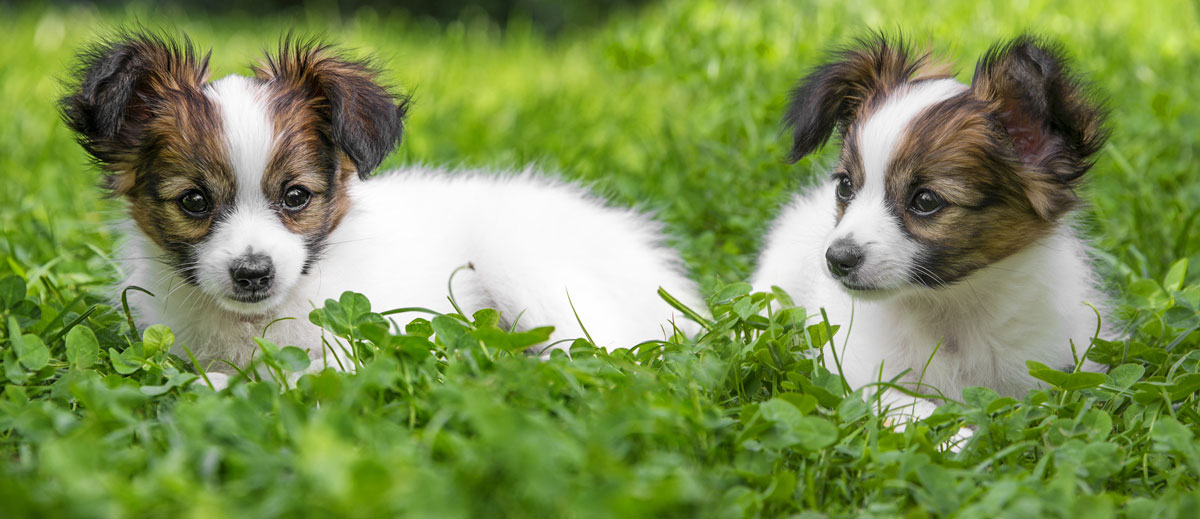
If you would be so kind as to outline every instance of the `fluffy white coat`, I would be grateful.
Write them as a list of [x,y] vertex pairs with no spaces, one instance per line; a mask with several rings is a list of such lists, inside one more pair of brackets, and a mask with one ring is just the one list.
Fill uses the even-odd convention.
[[[694,284],[684,274],[676,252],[664,245],[660,224],[633,210],[608,207],[583,189],[530,173],[455,172],[413,168],[383,173],[367,181],[352,180],[350,212],[328,238],[328,251],[269,313],[252,317],[229,311],[196,286],[185,283],[168,264],[158,260],[163,252],[131,223],[124,228],[127,241],[121,262],[127,275],[116,288],[135,285],[150,289],[155,297],[132,292],[129,299],[142,326],[160,322],[171,327],[177,339],[174,352],[181,355],[186,344],[204,368],[230,373],[220,358],[245,367],[257,352],[252,337],[263,334],[278,345],[296,345],[309,350],[314,370],[337,366],[322,351],[322,330],[308,322],[309,311],[349,289],[367,295],[376,311],[415,306],[451,313],[447,285],[453,270],[471,263],[453,278],[454,297],[466,313],[486,307],[498,309],[509,323],[519,315],[519,327],[555,326],[551,341],[584,336],[579,321],[601,347],[626,347],[672,334],[672,322],[687,330],[695,329],[655,293],[660,286],[697,309],[701,300]],[[423,314],[407,313],[394,316],[400,325]]]

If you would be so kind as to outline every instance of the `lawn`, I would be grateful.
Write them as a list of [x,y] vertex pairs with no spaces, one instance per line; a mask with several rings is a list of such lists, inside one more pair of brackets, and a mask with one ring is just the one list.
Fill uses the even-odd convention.
[[[921,7],[857,1],[688,2],[668,0],[549,36],[519,18],[502,27],[477,15],[446,23],[365,9],[349,14],[314,7],[287,17],[213,16],[168,9],[0,6],[0,100],[0,319],[0,517],[290,517],[299,515],[450,517],[1194,517],[1200,506],[1200,182],[1196,182],[1200,153],[1200,3],[1193,1],[931,2]],[[538,361],[475,337],[494,316],[441,317],[394,335],[370,326],[370,309],[351,295],[316,311],[330,329],[356,344],[366,360],[357,373],[310,375],[286,392],[271,380],[241,384],[223,393],[190,388],[188,363],[165,352],[174,338],[165,328],[134,329],[107,289],[118,277],[112,259],[120,201],[103,199],[96,172],[54,112],[74,50],[114,26],[135,23],[183,31],[212,52],[213,77],[242,72],[289,27],[380,56],[387,80],[415,96],[404,144],[384,167],[418,163],[495,168],[537,167],[585,182],[617,203],[653,210],[664,220],[708,298],[714,322],[704,338],[605,354],[580,341],[571,355]],[[1112,135],[1081,194],[1089,203],[1078,220],[1096,245],[1098,270],[1118,302],[1128,340],[1095,343],[1090,356],[1113,367],[1107,375],[1037,371],[1047,386],[1016,400],[974,387],[920,426],[896,434],[823,368],[803,359],[803,351],[830,339],[823,325],[795,326],[802,309],[767,315],[764,294],[749,295],[745,283],[766,226],[788,194],[828,172],[834,149],[789,166],[777,124],[789,88],[830,46],[875,27],[900,29],[954,60],[966,81],[976,57],[993,42],[1029,30],[1059,38],[1110,103]],[[941,452],[937,445],[964,424],[979,430],[961,453]],[[412,236],[414,246],[439,236]],[[278,370],[296,367],[279,355]]]

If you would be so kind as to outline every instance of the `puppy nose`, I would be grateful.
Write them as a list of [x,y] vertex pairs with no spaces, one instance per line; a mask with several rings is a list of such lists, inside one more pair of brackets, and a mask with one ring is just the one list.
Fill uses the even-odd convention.
[[273,282],[274,274],[273,264],[268,256],[254,254],[241,257],[232,263],[230,269],[231,276],[237,289],[247,291],[264,291],[270,289]]
[[863,251],[855,244],[846,240],[838,240],[831,245],[827,250],[825,255],[829,271],[839,277],[846,276],[855,270],[861,263],[863,259]]

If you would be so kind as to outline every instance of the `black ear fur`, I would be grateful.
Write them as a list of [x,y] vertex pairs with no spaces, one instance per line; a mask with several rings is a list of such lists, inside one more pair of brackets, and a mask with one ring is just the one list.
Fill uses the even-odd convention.
[[65,82],[69,93],[58,101],[62,120],[77,134],[77,141],[104,169],[113,174],[108,177],[109,188],[121,195],[120,177],[130,169],[142,143],[140,131],[161,103],[162,96],[187,92],[195,94],[207,80],[208,55],[199,57],[190,40],[184,35],[181,41],[147,32],[122,31],[83,50],[78,56],[72,79]]
[[379,72],[370,61],[350,59],[337,53],[333,47],[315,40],[300,41],[289,35],[281,40],[278,52],[274,55],[267,53],[264,63],[255,69],[256,76],[269,81],[281,81],[304,92],[318,100],[316,104],[329,124],[330,138],[353,162],[360,177],[365,179],[401,142],[404,120],[409,100],[407,96],[392,93],[378,82]]
[[885,92],[910,79],[926,62],[928,54],[913,58],[910,48],[901,36],[892,38],[882,33],[874,33],[856,40],[854,44],[834,51],[827,63],[818,67],[801,80],[791,92],[782,125],[793,130],[793,145],[788,157],[790,162],[797,161],[821,147],[838,127],[844,132],[862,106],[877,94]]
[[1008,42],[992,46],[977,63],[972,89],[978,97],[992,102],[994,116],[1009,136],[1019,157],[1025,165],[1050,175],[1060,182],[1071,186],[1094,165],[1094,155],[1101,149],[1109,134],[1104,125],[1107,113],[1102,103],[1097,101],[1086,84],[1070,71],[1070,61],[1060,45],[1029,35],[1023,35]]

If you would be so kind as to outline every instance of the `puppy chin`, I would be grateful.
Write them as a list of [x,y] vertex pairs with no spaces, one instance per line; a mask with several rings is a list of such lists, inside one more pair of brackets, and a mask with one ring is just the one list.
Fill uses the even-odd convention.
[[884,280],[876,280],[864,279],[858,275],[840,277],[827,272],[841,287],[856,300],[867,301],[879,301],[892,298],[914,289],[913,285],[908,281],[891,282]]
[[210,294],[217,302],[220,307],[229,312],[246,318],[267,316],[280,305],[287,296],[284,292],[274,290],[263,299],[233,296],[226,292],[219,294]]

